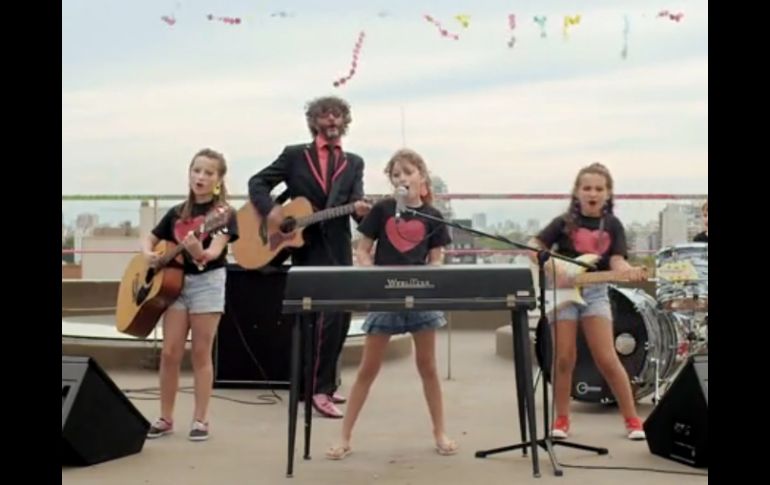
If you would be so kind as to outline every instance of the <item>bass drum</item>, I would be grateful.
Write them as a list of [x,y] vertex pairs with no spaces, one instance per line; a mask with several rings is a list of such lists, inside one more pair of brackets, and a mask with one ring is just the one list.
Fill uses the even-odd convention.
[[[640,289],[629,289],[610,286],[608,291],[612,309],[615,349],[622,365],[629,375],[635,400],[639,400],[655,391],[656,361],[658,368],[658,376],[661,381],[671,376],[688,355],[688,345],[683,331],[686,327],[684,320],[686,316],[660,311],[655,299]],[[577,340],[577,360],[572,380],[571,395],[575,400],[608,404],[616,402],[610,388],[595,365],[583,332],[579,326]],[[544,366],[547,370],[544,374],[549,382],[551,381],[550,361]]]

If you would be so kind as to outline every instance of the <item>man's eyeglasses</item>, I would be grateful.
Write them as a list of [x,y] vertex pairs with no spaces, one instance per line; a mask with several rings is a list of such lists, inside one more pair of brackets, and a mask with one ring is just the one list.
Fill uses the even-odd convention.
[[324,108],[320,110],[320,115],[321,117],[325,117],[330,114],[335,117],[339,118],[343,116],[342,110],[341,110],[337,108]]

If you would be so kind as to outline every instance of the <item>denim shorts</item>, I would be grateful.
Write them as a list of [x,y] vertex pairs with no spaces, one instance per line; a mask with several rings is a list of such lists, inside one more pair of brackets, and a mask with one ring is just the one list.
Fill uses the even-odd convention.
[[362,326],[362,330],[367,334],[385,334],[394,335],[404,333],[414,333],[423,330],[439,328],[447,324],[443,311],[399,311],[397,312],[372,312],[368,314]]
[[567,320],[576,321],[584,317],[598,316],[613,320],[611,306],[608,294],[608,284],[587,285],[581,289],[581,294],[586,304],[585,305],[574,303],[570,304],[559,310],[557,317],[557,321]]
[[177,299],[170,307],[171,309],[187,310],[190,314],[213,313],[224,313],[225,299],[226,267],[221,267],[216,269],[197,274],[186,274],[184,277],[184,282],[181,294]]

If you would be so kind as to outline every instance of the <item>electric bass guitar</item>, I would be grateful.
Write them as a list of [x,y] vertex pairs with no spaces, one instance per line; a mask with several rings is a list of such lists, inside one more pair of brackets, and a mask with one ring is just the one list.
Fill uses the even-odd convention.
[[[589,272],[587,268],[559,259],[552,258],[545,268],[546,278],[546,307],[554,311],[554,297],[556,302],[555,310],[558,311],[572,303],[586,305],[581,293],[583,287],[592,284],[625,282],[630,281],[627,274],[623,271],[603,271]],[[551,264],[556,265],[556,271],[573,279],[573,286],[553,289],[552,275],[553,271]],[[593,254],[585,254],[573,259],[581,262],[593,265],[599,261],[600,256]],[[531,265],[536,294],[540,293],[538,267],[535,263]]]

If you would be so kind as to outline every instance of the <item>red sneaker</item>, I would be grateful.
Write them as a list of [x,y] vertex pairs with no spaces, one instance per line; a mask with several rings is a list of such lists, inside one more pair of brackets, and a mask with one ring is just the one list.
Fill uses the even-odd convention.
[[568,434],[570,425],[569,418],[568,416],[558,416],[555,420],[553,425],[552,432],[552,437],[555,439],[564,439],[568,438]]
[[645,440],[646,437],[641,419],[637,417],[632,418],[625,419],[625,424],[628,435],[629,440]]

